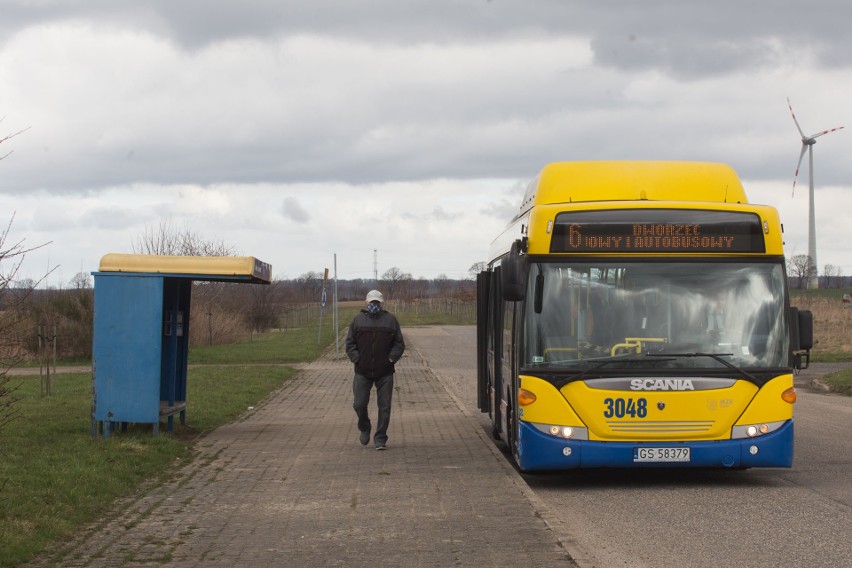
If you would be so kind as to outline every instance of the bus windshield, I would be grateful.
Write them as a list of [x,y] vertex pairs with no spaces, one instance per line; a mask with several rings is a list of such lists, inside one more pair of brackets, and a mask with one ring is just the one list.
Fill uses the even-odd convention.
[[619,368],[621,362],[644,360],[648,369],[722,369],[728,366],[753,369],[784,367],[787,363],[786,345],[788,341],[784,325],[785,279],[782,265],[778,262],[690,262],[658,261],[645,258],[641,261],[607,262],[572,261],[566,262],[531,262],[524,329],[524,365],[553,370],[587,368],[599,365],[608,370]]

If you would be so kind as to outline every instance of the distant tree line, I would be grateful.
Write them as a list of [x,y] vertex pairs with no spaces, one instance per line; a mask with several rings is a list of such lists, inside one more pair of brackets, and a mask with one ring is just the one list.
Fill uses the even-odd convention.
[[[251,285],[214,282],[194,282],[190,318],[190,341],[194,344],[229,343],[251,334],[278,328],[298,327],[317,317],[325,283],[327,303],[333,302],[335,282],[325,282],[321,272],[308,272],[298,277],[277,279],[269,285]],[[58,358],[85,359],[91,356],[92,348],[94,309],[93,277],[87,273],[77,273],[65,286],[42,288],[39,283],[28,279],[16,280],[13,272],[7,275],[0,290],[9,289],[4,303],[0,303],[0,313],[16,324],[15,344],[19,354],[31,359],[36,357],[46,340],[54,341]],[[438,298],[469,302],[474,301],[475,289],[473,280],[453,280],[442,274],[433,279],[415,278],[397,267],[391,267],[377,281],[370,279],[337,280],[336,289],[338,301],[362,301],[370,289],[379,288],[389,302],[414,302]],[[147,228],[133,245],[133,252],[137,254],[188,256],[235,256],[234,248],[221,241],[211,241],[189,229],[178,229],[166,220],[154,228]],[[6,253],[7,260],[22,256],[18,248]],[[470,269],[478,270],[479,262]]]
[[[310,272],[296,278],[275,280],[269,285],[252,285],[216,282],[195,282],[192,291],[190,334],[191,343],[215,344],[232,342],[253,333],[259,333],[275,328],[298,327],[316,318],[322,297],[323,274]],[[92,276],[80,272],[70,280],[66,287],[35,288],[30,280],[14,282],[3,297],[2,313],[8,321],[15,322],[17,353],[33,359],[46,335],[57,341],[57,356],[61,358],[89,358],[92,351],[94,296]],[[432,279],[413,279],[389,269],[387,276],[379,281],[359,279],[337,281],[337,297],[340,302],[362,302],[370,289],[377,288],[383,291],[388,302],[414,302],[440,298],[472,303],[475,298],[475,283],[469,280],[453,280],[443,276]],[[333,281],[327,282],[327,300],[329,307],[333,299]]]
[[795,255],[787,259],[787,274],[791,289],[807,289],[809,277],[812,271],[816,272],[820,289],[830,289],[847,288],[852,287],[852,277],[843,275],[840,267],[830,264],[826,264],[820,274],[809,255],[802,254]]

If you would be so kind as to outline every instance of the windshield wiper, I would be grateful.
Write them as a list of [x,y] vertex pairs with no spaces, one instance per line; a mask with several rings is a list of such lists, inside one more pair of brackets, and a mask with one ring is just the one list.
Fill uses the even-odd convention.
[[681,353],[665,353],[647,353],[648,357],[690,358],[705,357],[713,359],[729,368],[734,370],[753,381],[757,381],[756,377],[744,369],[735,365],[722,357],[732,357],[734,353],[709,353],[703,352]]
[[[590,367],[588,367],[564,380],[563,385],[577,380],[589,374],[610,364],[627,362],[632,363],[649,363],[647,359],[636,357],[631,354],[626,354],[619,357],[613,357],[602,360],[597,359],[598,363]],[[644,353],[645,356],[652,356],[648,353]],[[674,359],[661,359],[663,361]],[[593,359],[588,359],[585,361],[590,361]],[[656,363],[660,361],[653,361]]]

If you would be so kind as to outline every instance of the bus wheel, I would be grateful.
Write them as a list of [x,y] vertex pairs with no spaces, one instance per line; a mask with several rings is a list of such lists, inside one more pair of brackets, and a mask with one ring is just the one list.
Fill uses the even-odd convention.
[[517,464],[518,459],[517,444],[517,432],[514,408],[507,408],[506,419],[506,432],[505,441],[507,453],[511,458],[513,462]]
[[515,464],[519,464],[519,426],[518,422],[515,418],[514,411],[510,416],[511,421],[509,425],[511,429],[511,434],[510,451]]

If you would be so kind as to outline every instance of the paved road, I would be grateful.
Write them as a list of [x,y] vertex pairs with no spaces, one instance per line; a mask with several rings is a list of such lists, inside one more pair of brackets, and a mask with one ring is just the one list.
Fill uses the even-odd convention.
[[[848,365],[816,365],[796,378],[800,398],[796,406],[796,457],[793,469],[755,469],[741,472],[718,470],[613,470],[523,476],[543,507],[540,512],[549,523],[574,539],[578,548],[587,552],[586,563],[599,566],[697,567],[740,566],[775,568],[781,566],[830,567],[852,566],[852,426],[852,397],[828,394],[810,387],[813,378]],[[475,330],[471,327],[445,327],[411,331],[425,359],[470,413],[475,411]],[[483,414],[477,418],[485,433],[491,430]]]

